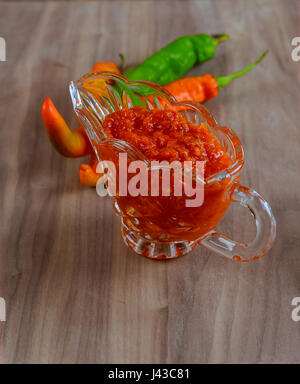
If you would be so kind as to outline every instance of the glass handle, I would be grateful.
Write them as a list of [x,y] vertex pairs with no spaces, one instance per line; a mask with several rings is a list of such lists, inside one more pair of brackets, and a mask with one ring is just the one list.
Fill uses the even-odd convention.
[[215,231],[211,231],[203,238],[199,242],[199,244],[212,251],[233,260],[237,260],[243,262],[251,261],[259,258],[265,255],[272,246],[274,242],[276,234],[276,222],[269,205],[257,192],[249,188],[239,185],[235,190],[232,197],[233,202],[237,202],[242,206],[248,208],[255,219],[257,232],[256,230],[256,238],[249,244],[238,243]]

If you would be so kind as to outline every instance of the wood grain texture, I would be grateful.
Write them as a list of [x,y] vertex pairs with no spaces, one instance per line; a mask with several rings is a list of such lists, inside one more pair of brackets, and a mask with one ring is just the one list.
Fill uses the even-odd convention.
[[[0,62],[0,134],[2,295],[7,303],[7,322],[1,324],[4,347],[3,361],[10,363],[147,363],[253,362],[300,362],[300,324],[291,320],[291,300],[300,294],[300,206],[299,201],[300,177],[299,82],[298,73],[299,65],[291,60],[291,39],[299,34],[297,0],[255,0],[188,1],[107,1],[84,3],[74,2],[0,2],[0,33],[7,41],[7,62]],[[67,121],[76,126],[67,89],[68,82],[79,77],[90,69],[95,61],[117,61],[119,52],[124,53],[127,65],[136,64],[177,36],[198,33],[229,33],[230,40],[219,47],[214,60],[192,70],[189,75],[209,72],[216,75],[228,74],[245,66],[268,48],[270,53],[263,63],[250,74],[224,89],[216,99],[206,105],[224,125],[230,125],[239,135],[244,145],[247,161],[241,182],[256,189],[270,202],[278,223],[278,233],[275,246],[265,258],[248,264],[227,261],[201,248],[178,260],[167,262],[154,262],[135,255],[128,251],[121,239],[119,219],[115,217],[109,200],[98,198],[94,190],[85,188],[78,183],[78,171],[81,160],[62,159],[49,144],[40,115],[40,106],[45,95],[51,97]],[[236,240],[251,240],[253,225],[244,210],[232,207],[218,228]]]

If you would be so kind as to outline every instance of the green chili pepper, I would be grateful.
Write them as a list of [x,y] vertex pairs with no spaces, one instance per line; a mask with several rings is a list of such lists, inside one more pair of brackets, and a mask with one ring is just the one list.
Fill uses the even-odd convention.
[[228,39],[228,34],[210,36],[205,34],[199,34],[192,36],[184,36],[175,40],[148,58],[137,67],[127,70],[123,75],[130,80],[142,80],[151,81],[161,85],[164,85],[180,78],[197,63],[201,63],[210,59],[215,55],[216,48],[219,43]]

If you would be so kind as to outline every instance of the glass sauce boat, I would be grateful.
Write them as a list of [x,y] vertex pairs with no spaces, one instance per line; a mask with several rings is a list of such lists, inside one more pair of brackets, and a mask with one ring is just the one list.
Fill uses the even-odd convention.
[[[230,128],[218,125],[212,114],[202,105],[191,101],[177,103],[174,97],[161,87],[153,83],[141,81],[129,81],[122,76],[109,72],[100,72],[85,75],[79,80],[70,82],[70,91],[74,110],[84,126],[88,137],[99,160],[113,161],[118,169],[118,158],[120,153],[127,153],[129,161],[138,160],[145,162],[150,171],[151,163],[137,148],[125,141],[108,138],[103,129],[102,124],[107,115],[123,108],[130,108],[137,105],[150,110],[154,108],[176,110],[188,121],[197,125],[204,122],[226,150],[232,161],[228,168],[204,180],[204,203],[199,207],[183,207],[182,199],[163,196],[121,196],[117,193],[113,198],[114,209],[121,219],[121,231],[123,239],[129,248],[138,254],[154,259],[172,259],[188,253],[199,245],[230,259],[242,261],[251,261],[264,255],[273,245],[276,233],[276,223],[269,204],[255,191],[239,184],[241,171],[244,165],[244,154],[240,140]],[[234,241],[214,230],[231,203],[237,203],[249,209],[256,222],[256,236],[250,244],[245,244]],[[118,175],[115,181],[118,185]]]

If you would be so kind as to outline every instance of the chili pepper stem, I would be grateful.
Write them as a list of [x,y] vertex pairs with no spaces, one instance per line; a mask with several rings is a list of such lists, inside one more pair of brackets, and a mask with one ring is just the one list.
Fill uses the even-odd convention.
[[210,37],[215,41],[216,45],[217,45],[222,42],[227,41],[229,39],[229,35],[227,34],[215,34]]
[[121,53],[119,53],[120,61],[118,68],[119,68],[121,74],[122,73],[123,73],[125,61],[124,55]]
[[237,78],[244,76],[244,75],[250,71],[258,64],[262,61],[267,54],[268,52],[268,50],[266,50],[256,61],[252,63],[248,66],[242,70],[234,73],[230,75],[216,78],[218,85],[219,89],[220,89],[226,86],[230,83]]

